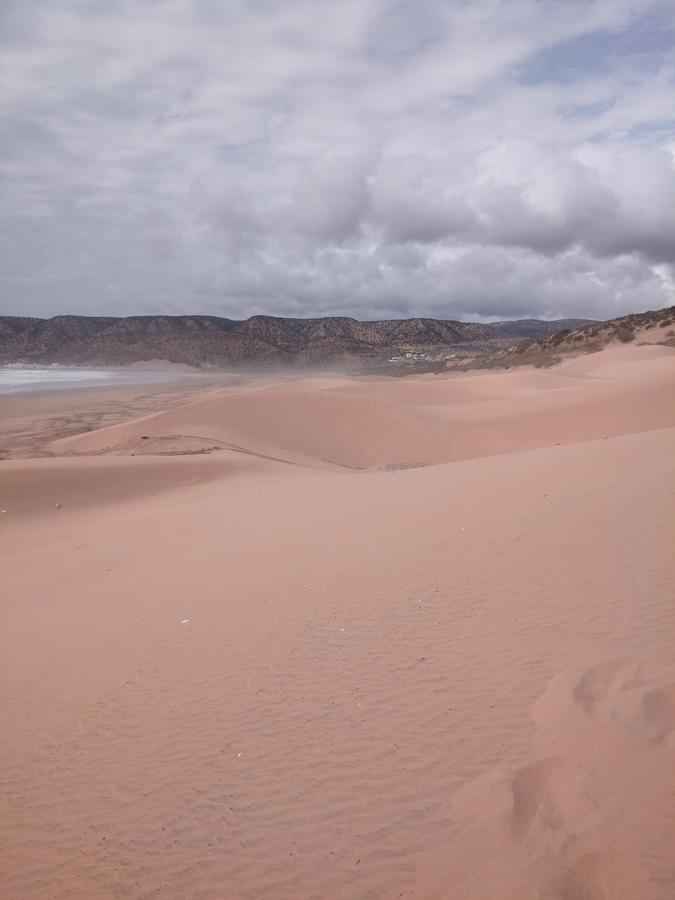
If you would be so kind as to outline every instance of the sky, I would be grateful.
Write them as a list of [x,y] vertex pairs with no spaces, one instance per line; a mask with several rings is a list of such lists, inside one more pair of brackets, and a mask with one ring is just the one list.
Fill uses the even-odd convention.
[[0,313],[12,315],[210,314],[241,318],[260,313],[293,316],[350,315],[360,319],[414,316],[483,321],[528,317],[608,317],[675,304],[675,3],[671,0],[119,0],[2,0],[0,10]]

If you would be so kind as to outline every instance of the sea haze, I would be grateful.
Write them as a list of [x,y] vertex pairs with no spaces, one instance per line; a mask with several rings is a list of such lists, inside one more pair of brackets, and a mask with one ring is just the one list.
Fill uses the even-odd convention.
[[0,395],[21,393],[70,390],[97,387],[112,387],[162,383],[177,380],[177,373],[167,370],[153,370],[116,368],[48,366],[40,366],[18,363],[0,366]]

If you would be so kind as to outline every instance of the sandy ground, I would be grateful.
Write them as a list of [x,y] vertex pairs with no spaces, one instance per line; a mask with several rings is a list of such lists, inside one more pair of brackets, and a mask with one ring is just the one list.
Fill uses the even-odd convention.
[[[77,435],[73,398],[49,398],[50,408],[3,415],[0,436],[16,458],[0,462],[2,746],[1,889],[2,898],[454,898],[467,900],[669,900],[675,897],[675,507],[675,350],[627,345],[569,361],[553,369],[392,379],[327,377],[264,379],[142,406],[120,399],[113,424]],[[71,421],[63,432],[45,427],[56,415]],[[97,400],[79,398],[95,417]]]
[[[0,459],[54,455],[50,445],[55,438],[78,434],[182,403],[199,393],[203,394],[224,384],[241,382],[244,378],[224,373],[210,376],[196,373],[193,369],[187,376],[179,371],[175,371],[175,380],[162,383],[58,391],[0,394]],[[143,368],[139,365],[127,368]]]

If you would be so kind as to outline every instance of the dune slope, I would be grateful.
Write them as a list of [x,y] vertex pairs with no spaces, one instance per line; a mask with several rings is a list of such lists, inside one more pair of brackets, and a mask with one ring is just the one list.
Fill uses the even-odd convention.
[[[673,353],[641,353],[598,354],[593,367],[403,382],[320,379],[258,386],[245,403],[240,389],[59,443],[74,458],[4,461],[0,471],[7,512],[2,515],[3,628],[1,633],[3,802],[0,867],[4,895],[13,898],[169,897],[222,898],[399,897],[520,900],[666,900],[675,894],[672,838],[675,831],[675,629],[673,547],[675,420],[668,408],[675,372]],[[241,442],[238,449],[183,455],[180,442],[196,424],[198,437]],[[172,433],[177,456],[131,451]],[[461,460],[441,442],[466,427],[480,437],[463,438]],[[387,465],[416,459],[430,466],[385,470]]]
[[51,449],[57,453],[116,454],[178,452],[227,449],[298,461],[308,465],[325,463],[354,468],[431,464],[670,426],[675,399],[672,375],[674,352],[662,346],[603,351],[581,360],[573,360],[553,370],[437,377],[402,381],[395,379],[301,379],[262,388],[232,389],[137,420],[54,441]]

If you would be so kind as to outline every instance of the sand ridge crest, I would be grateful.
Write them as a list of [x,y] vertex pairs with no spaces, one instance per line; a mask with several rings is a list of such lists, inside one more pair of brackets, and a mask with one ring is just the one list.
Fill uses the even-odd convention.
[[279,385],[254,383],[250,389],[233,388],[133,421],[52,442],[51,451],[58,454],[111,454],[204,453],[229,450],[287,459],[309,466],[335,465],[353,469],[436,464],[462,459],[665,427],[671,423],[675,396],[672,377],[675,355],[669,348],[632,348],[611,349],[563,364],[550,371],[438,376],[432,381],[427,375],[407,380],[293,379]]

